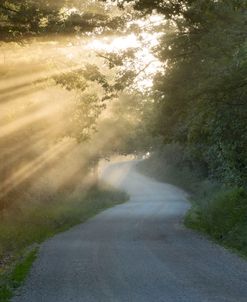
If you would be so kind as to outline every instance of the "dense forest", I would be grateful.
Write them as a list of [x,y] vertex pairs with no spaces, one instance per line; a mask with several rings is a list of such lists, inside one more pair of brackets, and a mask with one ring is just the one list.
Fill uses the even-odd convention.
[[[247,244],[246,235],[239,235],[246,223],[246,216],[238,214],[247,212],[247,102],[247,1],[229,0],[138,0],[134,1],[48,0],[41,1],[27,0],[2,0],[0,4],[0,128],[0,216],[3,220],[26,211],[27,205],[35,201],[35,208],[60,198],[69,199],[75,192],[95,185],[99,163],[115,155],[151,156],[140,169],[160,179],[177,184],[191,191],[195,185],[200,192],[194,200],[197,204],[188,220],[188,225],[209,233],[217,239],[230,239],[229,245],[240,249]],[[221,229],[212,227],[212,219],[219,217],[220,225],[230,217],[230,222]],[[210,191],[207,201],[198,206],[199,201]],[[217,207],[212,206],[208,200],[218,200]],[[8,241],[4,230],[1,236]],[[0,254],[7,253],[0,248]],[[189,185],[187,179],[193,179]]]

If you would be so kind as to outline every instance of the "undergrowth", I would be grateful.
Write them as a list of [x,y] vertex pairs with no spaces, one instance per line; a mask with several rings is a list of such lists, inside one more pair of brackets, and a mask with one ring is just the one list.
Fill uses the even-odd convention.
[[243,188],[222,188],[209,200],[200,200],[200,204],[194,197],[194,202],[185,219],[185,225],[195,230],[198,230],[212,237],[212,238],[226,247],[230,248],[237,251],[247,257],[247,191]]

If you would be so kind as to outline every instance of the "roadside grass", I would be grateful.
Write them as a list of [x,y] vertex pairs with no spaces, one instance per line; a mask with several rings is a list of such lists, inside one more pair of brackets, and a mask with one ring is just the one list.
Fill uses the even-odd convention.
[[232,250],[247,258],[247,191],[245,188],[233,187],[228,187],[224,185],[202,177],[196,172],[185,167],[179,167],[169,162],[169,164],[160,162],[160,160],[154,156],[138,164],[139,171],[144,174],[160,181],[169,183],[180,187],[186,190],[190,193],[190,199],[192,206],[185,217],[184,222],[187,227],[200,232],[208,236],[215,241],[223,246]]
[[198,201],[195,196],[193,199],[192,206],[185,218],[185,225],[190,228],[201,232],[208,235],[216,241],[226,247],[236,251],[247,258],[247,193],[245,189],[241,188],[222,188],[213,195],[211,199],[202,199]]
[[83,222],[102,211],[113,206],[127,201],[128,197],[124,192],[118,191],[106,185],[99,185],[93,187],[85,192],[75,193],[68,196],[56,196],[50,199],[49,202],[41,203],[43,202],[24,204],[18,207],[14,207],[2,215],[0,222],[0,257],[1,261],[0,266],[0,301],[5,302],[9,301],[13,295],[14,291],[21,285],[29,271],[32,264],[36,257],[37,247],[30,251],[30,247],[39,244],[48,238],[71,227]]
[[0,283],[0,301],[3,302],[7,302],[12,298],[14,290],[20,287],[24,281],[37,255],[37,247],[30,252],[26,255],[22,257],[24,258],[17,263],[12,272],[5,276],[5,282]]

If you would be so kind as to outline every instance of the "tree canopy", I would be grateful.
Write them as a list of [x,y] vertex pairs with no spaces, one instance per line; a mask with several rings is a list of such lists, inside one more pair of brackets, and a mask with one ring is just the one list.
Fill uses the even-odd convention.
[[121,18],[115,14],[99,1],[98,2],[88,0],[86,1],[69,0],[55,1],[47,0],[40,2],[32,0],[19,1],[15,0],[5,0],[0,5],[0,39],[6,41],[19,41],[26,38],[51,35],[66,35],[97,32],[96,30],[108,32],[122,26],[124,18]]
[[[191,165],[200,164],[205,167],[206,174],[224,183],[244,186],[247,179],[247,107],[246,103],[247,91],[247,45],[246,40],[247,18],[247,1],[224,0],[182,0],[90,1],[67,0],[59,1],[7,0],[0,3],[0,39],[4,62],[1,71],[4,80],[1,88],[1,125],[2,129],[1,144],[2,177],[11,183],[12,177],[19,174],[12,171],[14,166],[23,174],[23,167],[30,165],[30,157],[35,164],[47,148],[54,149],[65,138],[71,138],[85,146],[90,143],[96,146],[91,156],[93,162],[112,153],[144,153],[165,144],[174,143],[181,145],[190,156]],[[6,63],[13,48],[11,57],[16,63]],[[22,152],[23,144],[30,146]]]
[[197,1],[153,1],[141,0],[135,2],[134,7],[145,14],[155,11],[164,15],[167,21],[163,28],[164,36],[155,50],[156,54],[162,62],[166,62],[164,73],[157,75],[152,93],[155,103],[151,117],[152,131],[163,138],[164,143],[176,142],[185,145],[195,157],[206,164],[210,175],[228,183],[245,184],[247,175],[247,164],[246,160],[247,148],[247,112],[246,95],[247,91],[246,72],[247,53],[246,42],[247,17],[246,13],[247,1],[207,1],[203,0]]

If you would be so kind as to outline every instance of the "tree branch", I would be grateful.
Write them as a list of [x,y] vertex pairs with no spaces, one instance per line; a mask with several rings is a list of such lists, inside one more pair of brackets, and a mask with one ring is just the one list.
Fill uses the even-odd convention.
[[6,7],[5,5],[1,4],[0,5],[0,9],[2,9],[6,11],[9,11],[14,13],[18,13],[19,11],[12,8]]

